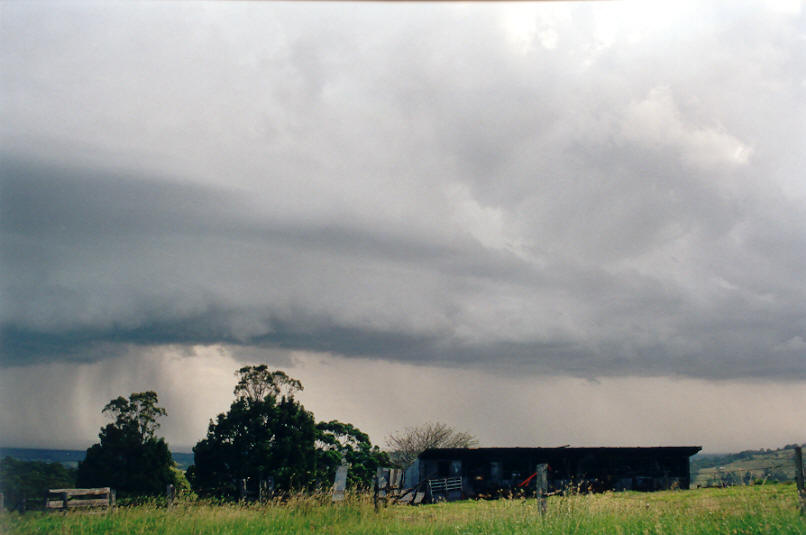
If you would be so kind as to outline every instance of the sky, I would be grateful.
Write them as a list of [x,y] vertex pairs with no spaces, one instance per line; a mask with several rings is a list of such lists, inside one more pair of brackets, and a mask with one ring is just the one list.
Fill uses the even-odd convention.
[[160,430],[174,449],[187,451],[204,436],[208,420],[230,406],[237,367],[264,362],[303,381],[299,398],[317,419],[353,422],[381,446],[392,431],[440,420],[475,435],[483,446],[700,445],[712,453],[806,442],[806,6],[799,1],[758,2],[351,3],[347,2],[0,3],[0,416],[0,446],[82,449],[97,440],[103,404],[119,395],[155,389],[168,412]]

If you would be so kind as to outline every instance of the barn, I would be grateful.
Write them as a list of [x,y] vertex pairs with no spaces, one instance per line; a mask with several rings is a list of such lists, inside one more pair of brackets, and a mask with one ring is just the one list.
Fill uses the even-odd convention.
[[630,490],[650,491],[669,489],[688,489],[690,484],[689,457],[701,450],[700,446],[679,447],[560,447],[550,448],[506,447],[430,449],[423,452],[407,474],[407,485],[432,479],[447,478],[461,478],[462,494],[467,497],[495,495],[507,490],[531,488],[528,481],[539,464],[548,464],[549,491],[556,491],[575,487],[585,491]]

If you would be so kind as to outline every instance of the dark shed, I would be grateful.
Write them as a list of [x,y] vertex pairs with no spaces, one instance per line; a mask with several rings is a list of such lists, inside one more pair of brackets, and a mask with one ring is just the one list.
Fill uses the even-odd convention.
[[[679,488],[688,489],[690,484],[689,457],[702,449],[698,446],[681,447],[599,447],[577,448],[566,447],[552,448],[454,448],[425,450],[419,457],[419,480],[450,477],[461,477],[465,496],[492,495],[503,490],[516,489],[534,473],[538,464],[548,464],[549,490],[563,490],[571,486],[593,491],[616,490],[639,490],[648,491]],[[520,488],[532,488],[528,482]]]

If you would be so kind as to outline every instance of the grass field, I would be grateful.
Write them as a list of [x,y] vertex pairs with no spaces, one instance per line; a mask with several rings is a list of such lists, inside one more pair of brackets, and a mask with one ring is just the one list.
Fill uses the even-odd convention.
[[300,497],[283,504],[241,506],[190,502],[180,503],[171,509],[154,505],[123,507],[107,512],[5,513],[0,518],[1,532],[12,534],[160,534],[173,535],[210,534],[235,535],[320,533],[325,534],[444,534],[461,535],[484,534],[742,534],[806,534],[806,521],[798,513],[795,487],[790,484],[647,493],[627,492],[549,498],[547,515],[540,517],[534,500],[470,501],[414,507],[408,506],[389,506],[376,514],[367,497],[351,497],[346,504],[331,505],[323,499]]
[[699,468],[696,472],[692,469],[692,486],[699,485],[703,486],[718,485],[718,481],[728,478],[734,482],[753,480],[774,479],[792,481],[795,475],[794,449],[783,449],[774,451],[754,453],[742,458],[728,462],[723,462],[716,466]]

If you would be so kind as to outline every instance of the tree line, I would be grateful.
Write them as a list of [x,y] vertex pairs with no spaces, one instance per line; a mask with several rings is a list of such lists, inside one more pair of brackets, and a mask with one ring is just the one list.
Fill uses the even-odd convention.
[[123,501],[164,494],[167,485],[205,497],[233,498],[239,496],[241,480],[248,480],[253,487],[260,481],[273,480],[276,493],[331,488],[337,468],[343,463],[349,463],[347,486],[352,489],[370,489],[378,467],[408,467],[424,449],[439,447],[468,447],[477,445],[475,438],[443,423],[429,423],[400,430],[386,438],[387,452],[372,444],[368,435],[352,424],[334,420],[317,422],[294,395],[304,389],[300,381],[279,370],[270,370],[265,364],[238,368],[233,400],[228,411],[210,420],[205,437],[193,447],[194,463],[184,473],[176,467],[165,439],[157,435],[161,419],[167,414],[154,391],[132,393],[128,398],[119,396],[105,405],[101,412],[111,420],[99,432],[99,442],[88,448],[77,469],[65,468],[62,464],[18,460],[8,457],[0,461],[0,484],[8,508],[20,507],[26,500],[39,502],[50,488],[73,488],[113,487]]
[[313,415],[294,396],[304,388],[300,381],[279,370],[271,370],[265,365],[243,366],[235,372],[238,380],[233,392],[235,397],[228,410],[210,421],[205,437],[193,447],[194,462],[184,474],[174,468],[170,452],[164,439],[156,436],[160,418],[166,415],[165,409],[159,406],[157,394],[152,391],[136,393],[110,401],[102,410],[113,420],[99,432],[100,442],[90,447],[78,468],[76,482],[78,487],[115,487],[119,497],[161,495],[169,483],[179,488],[187,487],[200,496],[232,498],[239,495],[241,479],[255,485],[260,481],[271,479],[278,493],[330,488],[339,465],[349,462],[348,489],[370,489],[378,467],[398,466],[404,468],[411,464],[420,452],[430,447],[468,447],[477,443],[470,434],[457,432],[445,424],[438,423],[409,428],[388,437],[387,444],[392,450],[391,455],[372,444],[368,435],[353,425],[335,420],[316,422]]

